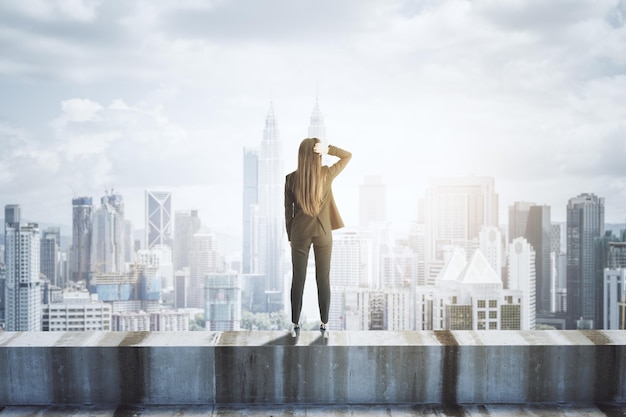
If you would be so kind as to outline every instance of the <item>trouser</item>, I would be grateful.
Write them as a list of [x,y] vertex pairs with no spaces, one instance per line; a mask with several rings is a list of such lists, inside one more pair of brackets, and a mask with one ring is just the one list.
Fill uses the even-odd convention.
[[291,293],[292,323],[299,324],[300,314],[302,309],[303,293],[305,284],[308,260],[311,245],[313,245],[319,310],[322,323],[328,323],[329,310],[330,306],[330,283],[329,278],[332,247],[332,234],[329,233],[325,236],[317,236],[304,239],[296,240],[292,238],[291,244],[292,254],[292,280]]

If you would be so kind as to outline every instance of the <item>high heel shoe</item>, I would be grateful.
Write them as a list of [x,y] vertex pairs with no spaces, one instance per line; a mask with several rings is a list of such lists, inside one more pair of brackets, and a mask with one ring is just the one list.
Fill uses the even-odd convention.
[[291,333],[293,338],[295,338],[299,337],[300,333],[300,326],[296,324],[294,324],[292,329],[292,333]]
[[323,338],[328,338],[329,332],[326,324],[324,323],[323,322],[320,326],[320,331]]

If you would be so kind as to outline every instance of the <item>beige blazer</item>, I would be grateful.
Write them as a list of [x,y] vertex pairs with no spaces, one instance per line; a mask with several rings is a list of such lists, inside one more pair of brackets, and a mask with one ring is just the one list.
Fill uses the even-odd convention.
[[327,180],[324,185],[322,204],[319,214],[313,217],[303,213],[296,201],[295,194],[295,171],[286,176],[285,185],[285,196],[284,200],[285,208],[285,221],[287,233],[289,241],[305,239],[310,237],[319,236],[324,236],[331,232],[344,226],[343,220],[340,215],[335,202],[332,190],[332,183],[334,179],[345,167],[352,157],[351,153],[340,148],[331,145],[329,147],[328,154],[341,158],[331,166],[324,166],[321,168],[325,171]]

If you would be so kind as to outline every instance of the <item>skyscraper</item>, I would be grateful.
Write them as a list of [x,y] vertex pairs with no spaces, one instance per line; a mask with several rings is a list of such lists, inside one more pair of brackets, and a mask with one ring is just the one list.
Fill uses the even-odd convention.
[[259,200],[258,188],[259,186],[259,156],[257,151],[253,149],[245,148],[243,154],[243,208],[242,212],[243,222],[242,272],[245,274],[257,273],[258,263],[256,260],[258,247],[254,238],[255,234],[255,218]]
[[536,308],[537,312],[547,313],[553,311],[551,285],[553,280],[551,256],[552,248],[552,231],[550,207],[545,205],[534,205],[529,208],[527,227],[524,236],[535,251],[536,296]]
[[522,295],[521,318],[521,329],[527,329],[534,330],[536,323],[536,283],[535,260],[535,253],[532,247],[524,237],[516,237],[511,243],[509,247],[508,262],[508,267],[509,289],[521,291]]
[[509,242],[518,237],[526,237],[526,233],[529,215],[531,207],[537,204],[530,202],[519,202],[519,201],[508,207],[509,211],[508,226],[509,230],[508,241]]
[[567,325],[569,329],[584,328],[594,328],[603,324],[598,321],[596,304],[601,301],[602,294],[595,281],[594,258],[594,239],[604,234],[604,199],[588,193],[584,193],[570,199],[567,206],[567,314],[568,320]]
[[91,253],[91,271],[101,273],[121,273],[125,272],[125,252],[124,247],[126,239],[125,235],[126,231],[126,227],[124,217],[124,203],[121,194],[112,191],[107,193],[101,199],[101,205],[93,214]]
[[479,235],[479,246],[485,257],[496,273],[502,280],[503,257],[504,251],[504,240],[501,232],[499,228],[492,226],[484,226]]
[[318,138],[323,142],[327,140],[326,133],[326,129],[324,124],[324,120],[319,107],[319,101],[317,98],[310,120],[310,124],[308,130],[308,138]]
[[470,257],[473,252],[478,246],[478,235],[484,226],[498,227],[498,195],[495,191],[494,181],[493,177],[471,177],[448,177],[431,179],[425,200],[426,252],[426,283],[432,282],[443,265],[443,255],[451,247],[462,247]]
[[170,191],[156,190],[145,190],[145,218],[146,224],[145,228],[146,238],[146,248],[149,249],[156,245],[166,245],[172,247],[171,235],[172,223],[172,194]]
[[[278,126],[272,105],[266,119],[259,156],[258,164],[259,222],[258,226],[259,252],[259,273],[265,275],[265,292],[274,292],[281,300],[285,285],[284,278],[284,271],[282,265],[284,232],[284,187],[285,173],[283,169],[282,146],[280,139]],[[282,310],[282,301],[270,309]]]
[[41,291],[39,275],[40,261],[40,238],[38,226],[30,223],[25,225],[20,225],[20,205],[6,205],[5,210],[5,256],[6,278],[5,303],[6,331],[41,331]]
[[42,233],[40,248],[40,271],[49,281],[53,285],[63,287],[64,283],[60,282],[60,278],[59,274],[60,270],[59,266],[60,234],[60,228],[56,227],[51,227]]
[[535,253],[536,295],[536,311],[546,313],[555,310],[555,296],[553,286],[552,258],[555,260],[560,253],[560,249],[553,256],[552,239],[553,234],[550,216],[550,207],[528,202],[515,202],[509,209],[509,243],[518,237],[524,237],[532,247]]
[[364,178],[364,182],[360,185],[359,192],[359,224],[362,229],[373,224],[380,225],[386,223],[386,196],[387,198],[386,188],[381,175],[369,175]]
[[72,236],[72,247],[70,259],[71,280],[74,282],[83,281],[87,283],[89,277],[91,261],[90,260],[91,255],[92,215],[93,206],[91,197],[80,197],[72,199],[73,211]]
[[190,210],[188,211],[176,211],[174,221],[173,261],[174,265],[174,271],[179,271],[186,267],[189,267],[189,253],[191,249],[193,235],[201,228],[201,221],[196,210]]
[[205,285],[205,309],[206,329],[212,331],[236,331],[240,329],[241,313],[241,289],[240,276],[236,273],[206,274]]
[[604,300],[603,305],[603,330],[625,330],[626,306],[625,293],[626,283],[626,268],[605,268],[603,272],[603,296]]
[[205,278],[208,274],[224,272],[224,261],[222,256],[217,249],[217,241],[215,235],[203,224],[198,231],[193,236],[191,250],[189,254],[189,284],[187,298],[187,307],[198,308],[205,308],[204,292],[205,284]]

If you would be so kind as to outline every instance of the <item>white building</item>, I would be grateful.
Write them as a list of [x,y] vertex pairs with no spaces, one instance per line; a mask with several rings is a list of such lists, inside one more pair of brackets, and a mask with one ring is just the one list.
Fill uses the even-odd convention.
[[88,298],[64,298],[63,302],[44,305],[42,309],[42,331],[112,331],[112,320],[111,305],[100,301],[93,301]]
[[150,326],[151,331],[189,331],[189,312],[180,310],[162,310],[160,311],[150,313]]
[[[331,260],[330,279],[333,285],[343,287],[357,287],[361,286],[361,278],[365,273],[363,259],[361,252],[363,248],[363,238],[358,232],[346,228],[333,232],[333,247]],[[311,277],[314,277],[314,265],[313,263],[312,273]]]
[[603,330],[624,330],[626,318],[626,268],[620,268],[614,269],[604,268],[604,291],[603,295],[604,299],[604,317]]
[[[353,296],[355,291],[366,288],[379,287],[381,258],[380,245],[377,240],[372,238],[372,231],[364,232],[358,232],[348,228],[333,232],[333,251],[331,261],[330,277],[331,287],[331,300],[329,312],[329,329],[334,330],[349,329],[347,322],[349,316],[354,314]],[[315,267],[314,262],[310,262],[307,271],[307,276],[311,277],[311,280],[307,279],[308,294],[314,295],[317,302],[317,294],[315,288]],[[316,305],[315,319],[319,318],[319,313]],[[368,328],[359,327],[362,331]]]
[[409,289],[391,288],[382,290],[362,288],[342,288],[342,313],[340,317],[342,321],[342,329],[354,331],[373,330],[393,330],[398,331],[415,329],[413,292]]
[[521,329],[521,292],[503,289],[502,282],[485,257],[480,249],[475,250],[469,262],[466,260],[463,250],[455,249],[437,278],[436,285],[418,287],[416,293],[416,322],[418,330],[482,330]]
[[41,297],[40,264],[40,234],[37,224],[20,225],[20,205],[6,205],[5,210],[5,266],[6,270],[5,307],[6,331],[41,331]]
[[536,322],[536,288],[535,265],[535,254],[534,250],[524,237],[518,237],[513,239],[509,247],[508,262],[508,288],[512,290],[517,290],[522,292],[523,301],[522,308],[522,329],[527,329],[534,330]]
[[479,247],[494,270],[501,279],[502,277],[502,272],[504,253],[505,249],[504,238],[500,229],[493,226],[484,226],[479,235]]
[[120,312],[112,314],[112,331],[151,331],[151,314],[143,311],[137,312]]

